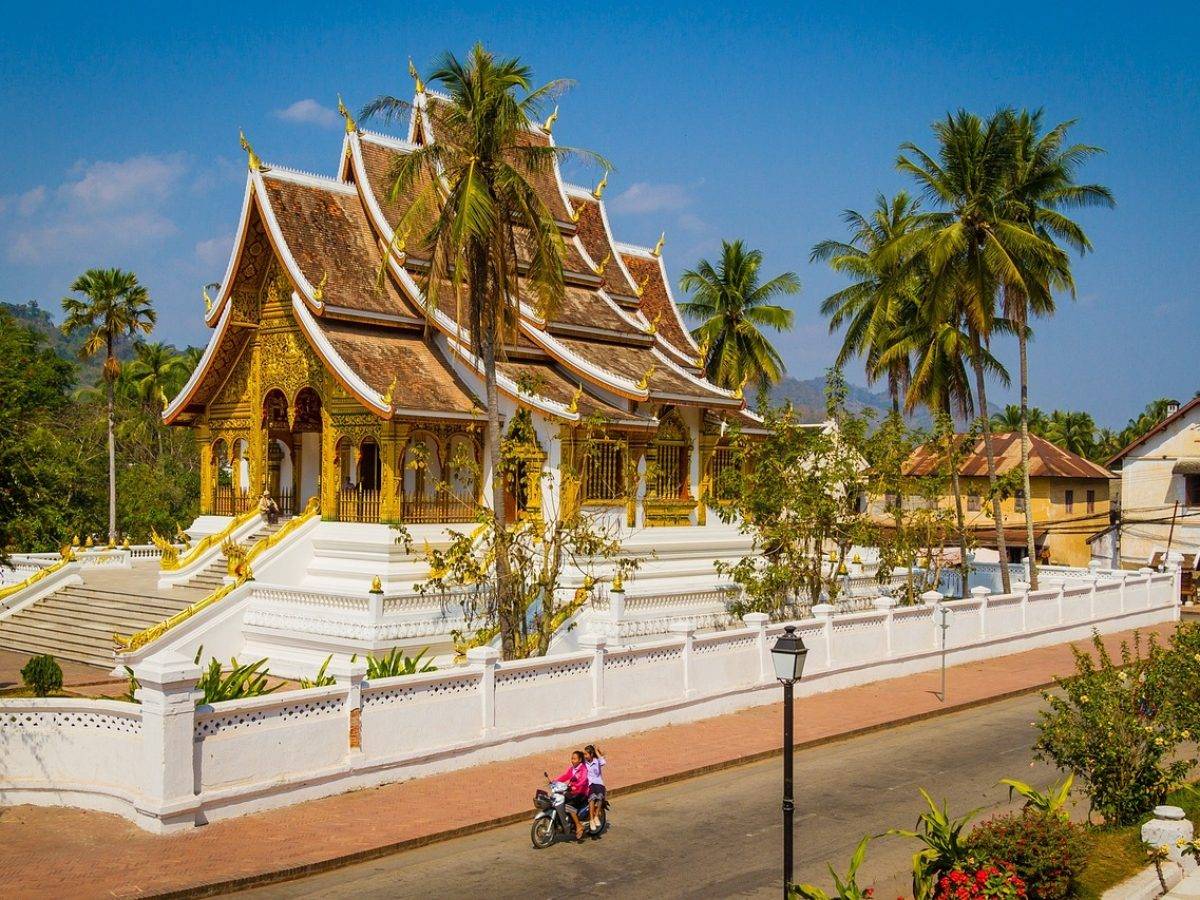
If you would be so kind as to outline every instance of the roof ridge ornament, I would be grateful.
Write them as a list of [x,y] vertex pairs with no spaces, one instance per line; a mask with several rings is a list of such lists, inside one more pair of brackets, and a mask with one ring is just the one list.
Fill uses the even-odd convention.
[[650,279],[650,275],[648,274],[640,281],[635,290],[635,296],[640,299],[643,295]]
[[324,271],[320,281],[314,288],[312,296],[314,300],[319,303],[323,302],[325,288],[328,282],[328,275],[327,271]]
[[641,379],[637,384],[638,390],[648,390],[650,379],[656,370],[658,365],[652,364],[646,371]]
[[569,216],[572,223],[578,223],[582,215],[584,203],[577,201],[574,204],[574,209]]
[[652,255],[656,258],[660,259],[665,242],[665,230],[661,234],[652,251]]
[[600,200],[607,185],[610,171],[606,169],[601,180],[592,192],[592,196],[597,200]]
[[573,393],[568,406],[568,411],[572,413],[578,413],[578,401],[582,396],[584,391],[582,383],[581,381],[577,388]]
[[358,125],[350,111],[344,104],[342,97],[339,92],[338,97],[338,113],[345,119],[345,130],[347,134],[356,133],[358,130]]
[[426,94],[426,86],[419,74],[410,55],[408,62],[408,73],[414,80],[416,94]]
[[239,129],[239,139],[241,148],[247,153],[248,168],[252,171],[263,171],[267,168],[262,162],[247,139],[243,130]]
[[647,328],[647,333],[651,335],[657,334],[658,326],[661,321],[663,314],[662,310],[659,310],[658,314],[650,322]]
[[393,405],[395,392],[398,385],[398,377],[394,375],[386,391],[379,396],[381,401],[391,412]]
[[552,112],[542,125],[542,130],[548,134],[552,134],[553,126],[559,115],[559,106],[556,104]]
[[597,276],[603,276],[606,268],[612,258],[611,252],[608,252],[595,269],[594,271]]
[[211,314],[213,303],[212,299],[207,290],[207,286],[202,288],[202,294],[205,305],[205,315],[207,316]]

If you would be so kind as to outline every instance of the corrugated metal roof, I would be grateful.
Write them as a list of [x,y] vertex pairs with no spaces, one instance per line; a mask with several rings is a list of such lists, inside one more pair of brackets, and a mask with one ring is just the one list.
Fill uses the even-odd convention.
[[[1067,451],[1038,436],[1030,435],[1030,477],[1054,477],[1063,478],[1108,479],[1112,477],[1111,473],[1099,465]],[[997,474],[1002,475],[1020,468],[1020,434],[1016,432],[1004,432],[991,435]],[[939,470],[942,462],[937,448],[928,444],[916,449],[905,464],[905,474],[913,476],[929,475]],[[965,477],[986,477],[988,473],[986,451],[981,435],[959,465],[959,475]]]

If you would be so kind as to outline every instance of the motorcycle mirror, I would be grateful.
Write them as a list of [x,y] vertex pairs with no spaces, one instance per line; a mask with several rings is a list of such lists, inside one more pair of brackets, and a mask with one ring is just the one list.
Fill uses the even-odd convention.
[[549,772],[544,771],[543,774],[544,777],[548,779],[549,778],[548,773]]

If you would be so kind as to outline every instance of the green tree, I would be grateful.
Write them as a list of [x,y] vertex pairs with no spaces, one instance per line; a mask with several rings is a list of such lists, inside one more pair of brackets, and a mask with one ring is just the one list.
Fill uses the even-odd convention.
[[61,304],[66,315],[62,328],[65,335],[81,334],[85,337],[80,349],[81,358],[92,358],[104,353],[103,372],[107,394],[107,429],[109,480],[109,502],[108,535],[110,544],[117,541],[117,489],[114,415],[115,403],[115,386],[121,370],[115,348],[120,339],[152,331],[156,318],[147,290],[139,282],[135,274],[117,269],[91,269],[79,276],[71,285],[71,292],[84,295],[84,299],[64,297]]
[[1045,292],[1045,272],[1064,268],[1063,251],[1028,228],[1003,201],[1009,184],[1016,131],[1012,112],[1004,110],[985,120],[963,109],[932,125],[938,149],[931,155],[912,143],[903,143],[896,167],[916,180],[926,197],[940,208],[920,213],[912,232],[889,243],[881,256],[885,264],[908,258],[919,259],[927,274],[922,291],[922,302],[937,310],[929,319],[965,326],[972,352],[969,359],[975,374],[975,391],[984,443],[1004,592],[1011,590],[1000,500],[996,487],[996,464],[988,412],[984,355],[996,321],[998,291],[1010,286],[1032,299]]
[[[1007,404],[1002,411],[992,415],[991,420],[993,429],[1002,432],[1020,432],[1022,420],[1022,412],[1019,404]],[[1047,423],[1047,418],[1044,412],[1036,407],[1030,407],[1027,412],[1029,434],[1043,436]]]
[[[516,335],[521,297],[533,299],[541,314],[549,315],[564,296],[563,268],[564,242],[553,216],[535,190],[533,179],[551,172],[558,159],[575,154],[609,165],[595,154],[528,141],[527,136],[547,100],[566,87],[561,80],[531,89],[531,69],[516,58],[499,59],[477,43],[463,62],[449,52],[443,55],[425,81],[439,84],[449,97],[427,103],[426,110],[434,125],[435,139],[398,157],[390,174],[390,198],[416,197],[397,226],[392,252],[403,252],[407,235],[412,235],[414,249],[429,256],[430,266],[424,285],[427,301],[435,306],[447,291],[455,300],[466,291],[465,317],[472,347],[483,363],[486,400],[486,444],[492,475],[492,514],[499,524],[495,558],[497,582],[506,586],[509,574],[500,439],[500,422],[495,363],[505,343]],[[518,631],[516,602],[509,602],[499,597],[503,655],[513,657]],[[383,95],[364,107],[363,118],[394,118],[412,108],[409,102]]]
[[[1003,200],[1008,216],[1055,248],[1061,242],[1082,255],[1091,249],[1091,243],[1083,229],[1063,212],[1069,208],[1115,205],[1111,192],[1101,185],[1076,183],[1076,171],[1090,158],[1102,152],[1098,147],[1081,144],[1066,145],[1066,137],[1075,120],[1062,123],[1042,134],[1042,112],[1021,111],[1013,117],[1009,183]],[[1074,283],[1066,255],[1033,256],[1032,278],[1038,279],[1038,290],[1030,291],[1016,280],[1006,280],[1003,289],[1004,312],[1016,327],[1019,355],[1021,467],[1025,497],[1031,496],[1029,461],[1031,424],[1029,420],[1027,342],[1030,315],[1046,317],[1054,314],[1053,289],[1068,290],[1074,297]],[[1037,556],[1032,517],[1032,504],[1026,504],[1024,513],[1031,588],[1037,590]]]
[[172,346],[159,342],[137,342],[134,346],[135,358],[125,366],[122,373],[128,380],[139,398],[148,405],[155,418],[155,435],[158,448],[162,452],[161,414],[167,405],[170,396],[177,392],[186,377],[186,361]]
[[800,291],[800,281],[794,272],[785,272],[764,282],[760,281],[761,250],[747,250],[741,240],[722,242],[721,260],[715,265],[704,258],[680,277],[680,288],[691,296],[679,306],[685,316],[701,323],[692,330],[692,336],[703,349],[705,373],[711,382],[728,389],[738,390],[753,380],[761,403],[771,385],[783,377],[784,365],[778,352],[763,333],[765,327],[781,332],[791,329],[794,321],[794,311],[773,302],[779,295],[794,295]]
[[910,374],[909,359],[904,356],[891,357],[888,366],[880,366],[880,357],[892,334],[913,311],[917,303],[918,276],[905,258],[892,258],[886,265],[881,262],[878,250],[912,230],[919,206],[903,190],[889,201],[883,194],[877,195],[874,210],[868,215],[852,210],[846,210],[842,217],[850,232],[850,241],[826,240],[814,245],[809,261],[826,261],[833,270],[851,278],[853,283],[826,298],[821,305],[822,314],[828,316],[830,333],[845,325],[846,331],[835,365],[842,368],[852,356],[864,358],[867,381],[872,384],[881,376],[886,376],[893,412],[899,412],[901,393]]
[[1070,452],[1086,458],[1091,458],[1095,447],[1096,425],[1091,415],[1085,412],[1071,412],[1054,410],[1047,421],[1044,438]]

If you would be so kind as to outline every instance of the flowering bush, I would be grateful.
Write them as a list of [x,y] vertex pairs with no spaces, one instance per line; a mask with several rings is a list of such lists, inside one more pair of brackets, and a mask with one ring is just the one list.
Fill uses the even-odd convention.
[[1182,780],[1196,760],[1176,757],[1173,750],[1191,734],[1179,725],[1181,717],[1177,696],[1171,691],[1176,651],[1162,648],[1151,638],[1144,649],[1139,635],[1135,634],[1133,644],[1122,643],[1119,663],[1113,660],[1097,634],[1093,639],[1094,655],[1074,648],[1076,673],[1057,680],[1062,693],[1044,694],[1050,709],[1042,711],[1038,727],[1041,734],[1035,746],[1038,757],[1074,774],[1090,800],[1091,808],[1101,812],[1107,824],[1126,825],[1135,823],[1142,814],[1160,802],[1173,785]]
[[1057,812],[1046,813],[1030,809],[1019,813],[997,816],[978,825],[968,837],[967,846],[979,859],[1010,862],[1025,885],[1031,900],[1056,900],[1070,896],[1074,880],[1086,865],[1090,840],[1084,828],[1069,821]]
[[984,864],[974,868],[954,868],[939,879],[935,900],[972,900],[976,898],[1027,898],[1026,886],[1011,864],[1001,862]]

